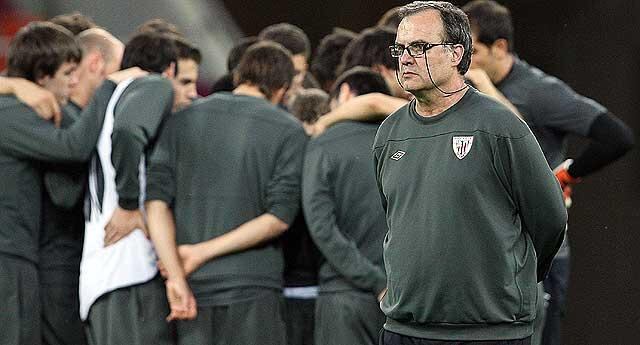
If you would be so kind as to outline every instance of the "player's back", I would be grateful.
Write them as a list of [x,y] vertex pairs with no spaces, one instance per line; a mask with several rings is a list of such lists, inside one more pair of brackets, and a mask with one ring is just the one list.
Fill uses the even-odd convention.
[[[176,161],[173,170],[175,185],[173,208],[176,220],[178,244],[201,242],[221,235],[254,218],[268,212],[284,220],[292,213],[297,213],[299,197],[299,174],[306,136],[302,127],[292,116],[261,98],[223,93],[219,93],[198,101],[187,109],[172,116],[167,122],[160,139],[161,147],[170,147],[171,161]],[[246,277],[251,276],[261,279],[261,286],[267,277],[280,279],[282,268],[282,255],[278,246],[269,244],[255,249],[220,258],[218,264],[202,266],[191,278],[209,281],[213,278],[219,279],[227,275],[244,276],[237,284],[243,285],[249,283]],[[232,277],[225,280],[233,286]],[[151,174],[155,174],[152,160]]]

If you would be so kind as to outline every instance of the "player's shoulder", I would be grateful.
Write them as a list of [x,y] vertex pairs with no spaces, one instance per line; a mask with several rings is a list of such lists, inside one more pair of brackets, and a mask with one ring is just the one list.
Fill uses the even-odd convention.
[[416,99],[414,99],[409,102],[396,110],[383,120],[378,127],[377,132],[377,137],[385,137],[393,128],[398,126],[402,123],[406,121],[410,118],[410,109],[415,106]]
[[348,141],[357,140],[362,137],[370,137],[374,135],[378,129],[380,124],[379,122],[346,121],[335,124],[327,129],[323,134],[311,140],[315,145],[319,146],[336,145],[340,145]]
[[152,90],[156,92],[159,91],[172,91],[173,89],[172,85],[170,80],[158,74],[149,74],[149,75],[134,79],[127,88],[128,91],[132,91],[142,89]]
[[19,116],[23,116],[27,114],[33,115],[37,117],[37,113],[32,108],[25,104],[21,102],[18,98],[13,95],[0,95],[0,111],[2,114],[0,117],[12,116],[15,115]]
[[475,130],[490,135],[499,137],[518,138],[531,134],[527,124],[507,107],[493,98],[482,93],[472,88],[469,90],[468,101],[465,107],[463,121],[471,126],[468,130]]

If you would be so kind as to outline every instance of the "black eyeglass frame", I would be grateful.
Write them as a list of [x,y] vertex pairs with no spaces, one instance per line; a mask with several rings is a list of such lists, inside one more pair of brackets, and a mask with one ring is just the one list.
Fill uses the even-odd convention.
[[[427,51],[437,46],[454,45],[458,44],[450,42],[437,43],[419,42],[415,42],[410,44],[406,47],[400,44],[396,44],[389,46],[390,55],[394,58],[398,58],[401,57],[405,50],[407,51],[410,56],[415,58],[425,55]],[[411,47],[418,47],[422,45],[422,49],[420,51],[411,53]],[[400,52],[398,53],[398,48],[401,48]]]

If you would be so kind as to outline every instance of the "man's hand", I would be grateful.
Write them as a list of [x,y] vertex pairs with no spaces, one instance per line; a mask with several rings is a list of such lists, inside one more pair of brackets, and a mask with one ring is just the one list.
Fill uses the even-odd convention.
[[148,236],[146,226],[143,215],[138,209],[129,211],[118,207],[114,212],[110,220],[105,227],[105,231],[104,246],[106,247],[115,243],[129,234],[136,229],[140,229]]
[[21,78],[11,78],[12,88],[15,95],[20,101],[31,108],[42,118],[46,120],[52,120],[57,128],[59,127],[62,118],[60,106],[56,98],[53,93],[28,80]]
[[167,322],[175,320],[193,320],[197,315],[196,301],[185,279],[170,279],[165,282],[167,297],[170,307],[170,314],[166,317]]
[[495,88],[491,80],[487,74],[483,69],[477,68],[470,68],[465,75],[465,78],[469,80],[473,84],[475,88],[482,92],[486,92],[487,89],[491,89]]
[[145,76],[149,74],[148,72],[143,70],[138,67],[132,67],[130,68],[115,72],[107,76],[107,78],[117,84],[125,80],[132,78],[139,78]]
[[319,136],[325,132],[327,128],[326,124],[319,118],[315,123],[310,126],[310,131],[306,133],[314,138]]
[[581,178],[575,178],[569,174],[568,170],[573,161],[572,159],[568,159],[554,169],[554,173],[559,182],[562,189],[564,202],[566,207],[570,208],[572,204],[571,193],[572,195],[572,185],[581,182]]
[[201,252],[196,245],[182,245],[178,246],[178,253],[181,259],[183,269],[186,277],[188,276],[200,267],[204,262],[204,258],[200,255]]
[[[200,254],[200,250],[197,249],[197,245],[179,245],[178,248],[178,252],[185,275],[188,276],[200,267],[204,262],[204,260]],[[162,262],[159,259],[157,262],[157,266],[160,273],[165,279],[168,278],[168,272]]]

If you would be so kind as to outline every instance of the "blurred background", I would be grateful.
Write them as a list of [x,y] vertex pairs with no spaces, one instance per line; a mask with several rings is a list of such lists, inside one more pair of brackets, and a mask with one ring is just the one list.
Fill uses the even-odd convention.
[[[617,162],[590,176],[574,189],[573,206],[570,210],[570,234],[572,267],[567,314],[564,325],[563,336],[565,344],[639,344],[640,338],[640,150],[636,148]],[[8,43],[16,30],[30,20],[43,19],[73,11],[80,11],[124,41],[136,26],[151,18],[161,17],[175,23],[203,52],[200,89],[203,96],[212,82],[226,72],[226,55],[236,41],[243,36],[255,35],[265,26],[280,22],[289,22],[302,28],[309,35],[313,47],[335,27],[359,31],[374,24],[388,8],[408,2],[387,0],[365,1],[333,0],[305,1],[283,0],[267,1],[225,0],[111,0],[107,1],[71,0],[0,0],[0,71],[4,65]],[[521,58],[546,72],[563,80],[578,92],[598,101],[634,129],[637,144],[640,128],[640,2],[624,0],[519,0],[515,1],[498,1],[511,9],[515,25],[515,47]],[[577,137],[571,144],[573,154],[581,143]],[[467,1],[452,1],[457,5],[463,5]]]

